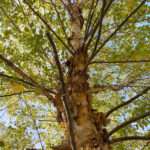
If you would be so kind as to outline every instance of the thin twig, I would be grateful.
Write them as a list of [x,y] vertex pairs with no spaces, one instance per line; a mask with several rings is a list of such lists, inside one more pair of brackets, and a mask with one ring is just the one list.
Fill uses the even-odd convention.
[[96,53],[92,54],[89,60],[89,64],[92,60],[93,58],[94,60],[94,58],[100,51],[111,38],[115,35],[116,35],[116,34],[127,22],[141,7],[145,4],[146,0],[143,0],[129,15],[124,19],[120,25],[118,25],[118,26],[112,34],[101,44],[95,52]]
[[[106,3],[105,5],[106,1],[104,0],[100,13],[100,15],[98,19],[96,19],[97,22],[92,31],[89,35],[91,35],[88,41],[87,40],[87,45],[86,43],[85,49],[88,49],[89,46],[92,41],[95,34],[99,26],[99,32],[98,30],[99,33],[98,38],[100,38],[102,26],[102,24],[105,14],[106,16],[107,11],[103,11],[105,10]],[[94,46],[98,47],[96,45],[98,44],[97,41],[96,42],[97,44]]]
[[[16,77],[7,75],[3,73],[0,72],[0,78],[5,78],[11,81],[13,81],[17,83],[22,84],[25,86],[30,87],[37,88],[37,86],[36,86],[32,83],[28,81],[24,80],[21,78]],[[52,94],[56,94],[55,90],[54,92],[53,89],[50,89],[45,87],[45,91],[46,90],[50,93]]]
[[150,90],[150,86],[146,88],[135,96],[125,102],[124,102],[113,108],[106,113],[106,117],[107,117],[115,111],[122,107],[127,105],[134,101],[141,96],[146,93]]
[[34,92],[35,91],[27,90],[29,91],[25,91],[13,93],[10,94],[0,95],[0,97],[5,97],[16,96],[21,94],[30,93]]
[[119,130],[132,123],[144,118],[150,116],[150,111],[148,112],[147,112],[139,116],[133,118],[133,117],[130,119],[124,122],[117,126],[108,133],[108,136],[110,136],[115,133]]
[[[85,31],[84,40],[84,44],[88,36],[89,31],[92,21],[92,20],[94,13],[95,9],[96,9],[98,0],[96,0],[96,3],[95,8],[92,7],[94,7],[94,2],[95,0],[92,0],[90,8],[88,15],[87,22],[85,26]],[[92,10],[93,10],[93,11],[92,12]]]
[[[86,49],[88,49],[89,46],[92,41],[95,34],[99,26],[99,34],[101,34],[100,31],[101,33],[102,26],[102,22],[104,18],[104,17],[108,11],[110,7],[112,4],[112,2],[115,0],[111,0],[108,5],[103,7],[104,6],[102,6],[100,14],[99,18],[95,20],[96,23],[94,24],[96,24],[92,30],[91,29],[91,33],[88,34],[91,35],[91,36],[86,45]],[[94,55],[94,51],[91,55],[91,56]],[[102,11],[103,8],[105,10]]]
[[139,140],[150,140],[150,136],[125,136],[127,137],[123,137],[115,138],[109,141],[111,143],[109,144],[114,144],[115,143],[127,141],[136,140],[136,141]]
[[36,82],[30,77],[19,68],[11,61],[6,58],[1,54],[0,53],[0,58],[5,64],[11,68],[17,73],[20,75],[25,79],[29,81],[33,84],[36,84]]
[[140,88],[138,87],[143,88],[149,87],[149,85],[128,85],[124,84],[126,85],[120,84],[101,84],[99,85],[95,85],[92,87],[91,87],[89,92],[94,93],[98,93],[100,91],[101,92],[103,90],[109,90],[107,89],[114,91],[122,90],[124,88]]
[[31,109],[27,102],[24,100],[23,100],[27,108],[30,115],[30,117],[32,120],[35,128],[37,132],[37,134],[39,138],[40,143],[42,150],[44,150],[44,147],[41,137],[38,126],[36,124],[36,120],[33,119],[33,117]]
[[7,75],[3,73],[0,73],[0,78],[3,77],[1,78],[5,78],[11,81],[16,81],[14,82],[22,84],[26,86],[28,86],[26,85],[34,87],[34,85],[30,82],[17,77]]
[[101,37],[102,25],[104,16],[106,12],[105,11],[106,4],[106,0],[101,1],[103,2],[102,5],[100,16],[99,27],[98,34],[95,45],[94,50],[93,49],[92,53],[95,53],[96,49],[97,49],[98,43]]
[[150,60],[125,60],[111,61],[107,61],[103,60],[105,61],[102,60],[100,61],[93,61],[90,63],[91,65],[94,64],[123,64],[128,63],[126,64],[131,63],[149,63],[150,61]]
[[44,86],[39,84],[35,81],[32,79],[34,78],[32,78],[28,75],[22,70],[18,67],[10,60],[9,60],[2,55],[0,53],[0,59],[9,67],[16,73],[22,77],[24,79],[28,81],[30,82],[28,83],[30,83],[34,86],[42,91],[45,96],[47,96],[48,99],[51,100],[54,98],[50,95],[50,90],[45,87]]
[[65,30],[65,27],[63,21],[59,12],[57,8],[55,2],[54,4],[53,0],[50,0],[52,5],[53,5],[59,19],[63,32],[67,41],[68,41],[68,45],[73,49],[74,49],[71,43],[70,42],[70,41]]
[[35,34],[34,33],[32,29],[31,25],[29,21],[29,18],[25,12],[24,7],[23,9],[23,5],[22,5],[20,0],[18,0],[20,8],[21,8],[22,12],[27,23],[30,29],[31,33]]
[[36,11],[34,9],[27,1],[28,0],[25,0],[25,2],[32,11],[44,24],[55,36],[63,45],[72,55],[73,53],[71,49],[70,49],[66,43],[62,40],[60,36],[58,36],[58,34],[54,31],[49,23]]

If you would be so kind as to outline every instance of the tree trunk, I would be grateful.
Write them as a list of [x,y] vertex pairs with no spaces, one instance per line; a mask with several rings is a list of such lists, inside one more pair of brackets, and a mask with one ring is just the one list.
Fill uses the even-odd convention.
[[[97,113],[93,111],[90,104],[91,102],[92,96],[88,93],[89,89],[89,85],[88,80],[89,77],[87,73],[88,70],[87,65],[88,57],[87,50],[84,49],[83,44],[83,37],[81,33],[84,19],[83,19],[81,10],[80,6],[77,3],[69,5],[68,3],[68,8],[70,15],[71,20],[72,34],[70,38],[70,42],[74,50],[74,55],[69,59],[67,63],[68,65],[68,69],[67,86],[69,98],[69,104],[72,115],[74,128],[75,141],[77,149],[78,150],[109,150],[111,149],[109,145],[107,133],[106,129],[104,128],[107,122],[103,113]],[[55,148],[55,150],[71,150],[71,148],[68,141],[70,135],[66,132],[67,136],[67,141],[62,143],[63,144]]]

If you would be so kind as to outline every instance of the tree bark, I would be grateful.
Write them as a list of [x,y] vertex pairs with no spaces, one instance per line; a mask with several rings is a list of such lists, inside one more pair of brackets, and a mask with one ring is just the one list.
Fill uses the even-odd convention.
[[[73,120],[73,125],[75,138],[75,142],[77,149],[78,150],[110,150],[111,148],[110,149],[107,133],[105,126],[107,121],[104,114],[102,113],[97,113],[93,111],[91,105],[90,105],[92,97],[91,96],[88,92],[89,90],[89,86],[88,79],[89,77],[87,72],[88,72],[87,64],[88,58],[87,50],[85,50],[83,46],[82,29],[84,20],[82,15],[82,11],[79,4],[77,3],[73,3],[75,4],[69,4],[67,5],[70,15],[72,34],[70,38],[70,43],[71,43],[74,50],[74,54],[67,62],[68,68],[67,83],[67,87],[69,99],[69,105],[71,112]],[[66,132],[66,140],[61,143],[63,144],[58,146],[53,149],[57,150],[71,150],[71,146],[69,144],[69,133]]]

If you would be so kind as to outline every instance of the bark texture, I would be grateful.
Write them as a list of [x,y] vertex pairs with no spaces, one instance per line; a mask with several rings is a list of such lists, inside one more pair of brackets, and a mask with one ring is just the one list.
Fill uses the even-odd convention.
[[[82,28],[84,23],[84,20],[82,14],[82,10],[81,6],[77,3],[72,3],[74,4],[68,4],[67,6],[70,16],[70,21],[72,32],[72,34],[70,38],[70,44],[71,42],[73,48],[74,54],[68,61],[67,63],[68,67],[67,86],[68,93],[69,97],[69,104],[72,115],[74,128],[75,141],[77,149],[78,150],[109,150],[111,149],[108,143],[109,143],[107,135],[107,132],[105,128],[107,121],[104,114],[102,113],[97,113],[92,110],[90,103],[92,96],[88,93],[89,89],[89,85],[88,80],[89,77],[87,73],[88,70],[87,65],[88,57],[87,50],[84,49],[83,44]],[[69,137],[68,138],[69,134],[66,132],[67,137],[65,141],[60,146],[53,148],[56,150],[71,150],[71,148],[68,141]],[[61,110],[61,115],[63,111],[63,110],[60,106]],[[65,119],[61,118],[61,121],[65,121]]]

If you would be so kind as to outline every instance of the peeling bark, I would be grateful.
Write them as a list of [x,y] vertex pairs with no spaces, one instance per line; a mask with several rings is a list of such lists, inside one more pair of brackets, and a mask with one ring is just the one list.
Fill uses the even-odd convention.
[[[69,98],[69,106],[72,114],[73,120],[74,129],[75,141],[77,148],[77,150],[109,150],[111,149],[108,143],[109,143],[106,129],[104,127],[106,126],[107,122],[107,121],[104,114],[102,113],[95,113],[92,109],[90,103],[92,97],[88,91],[89,91],[89,86],[88,79],[89,77],[87,73],[88,71],[87,65],[88,57],[87,51],[83,48],[82,41],[83,43],[83,37],[81,33],[83,25],[84,20],[82,14],[82,12],[80,6],[76,3],[69,5],[68,3],[68,8],[70,15],[70,20],[71,24],[72,34],[70,38],[70,43],[71,43],[74,50],[74,54],[68,61],[68,70],[67,83],[67,87]],[[69,144],[69,135],[70,134],[66,133],[66,140],[60,145],[59,146],[54,148],[56,150],[71,150],[71,148]],[[63,118],[62,121],[64,121]]]

